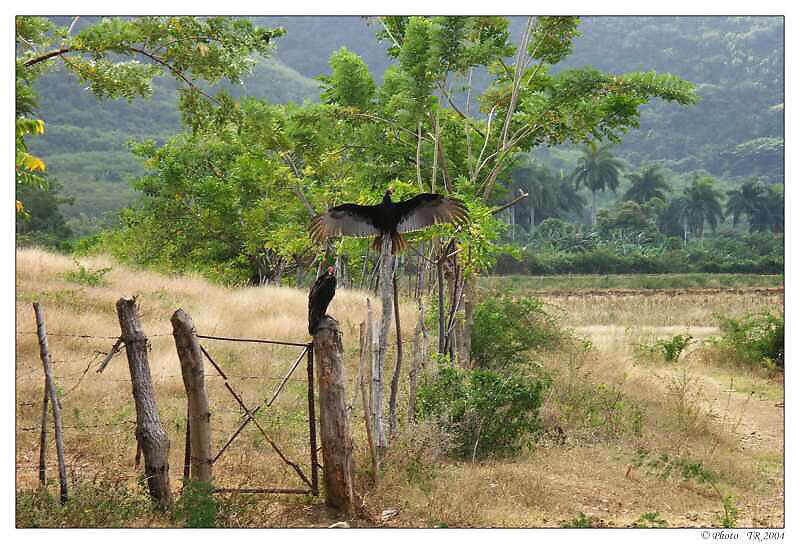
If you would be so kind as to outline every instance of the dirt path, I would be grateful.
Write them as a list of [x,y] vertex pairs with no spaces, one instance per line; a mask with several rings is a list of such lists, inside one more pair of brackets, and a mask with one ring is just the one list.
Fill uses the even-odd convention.
[[[784,416],[783,399],[768,398],[754,388],[749,392],[742,391],[740,387],[731,388],[731,378],[722,378],[720,373],[691,357],[690,348],[678,364],[670,366],[662,365],[655,367],[636,364],[629,352],[620,349],[620,345],[627,345],[630,341],[626,336],[624,328],[616,326],[576,327],[575,331],[590,338],[595,346],[624,365],[624,371],[632,378],[642,379],[658,386],[666,393],[668,385],[683,378],[684,371],[702,393],[702,399],[718,420],[738,436],[742,446],[771,452],[784,451]],[[687,332],[695,338],[701,340],[719,332],[715,327],[642,327],[641,330],[660,336]]]

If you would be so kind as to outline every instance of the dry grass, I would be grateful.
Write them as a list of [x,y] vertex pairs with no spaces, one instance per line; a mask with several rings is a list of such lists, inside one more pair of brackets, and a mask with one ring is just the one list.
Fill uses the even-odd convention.
[[[692,350],[675,363],[636,364],[630,345],[638,338],[660,338],[687,332],[699,340],[715,333],[713,313],[741,313],[784,304],[778,295],[746,293],[688,294],[675,296],[549,296],[545,298],[577,336],[590,340],[594,348],[587,353],[577,347],[539,357],[554,380],[542,411],[545,429],[563,428],[565,440],[542,440],[516,458],[475,464],[454,462],[444,455],[446,437],[430,424],[403,430],[390,449],[378,485],[372,486],[360,402],[356,402],[351,419],[364,517],[353,524],[410,527],[524,527],[559,526],[583,512],[609,526],[629,526],[645,512],[656,512],[672,526],[719,526],[720,500],[709,487],[675,478],[663,479],[632,462],[638,448],[699,462],[719,476],[719,486],[736,498],[740,526],[779,526],[783,524],[783,411],[774,404],[782,397],[783,385],[768,377],[718,365]],[[113,303],[121,296],[138,295],[146,333],[151,337],[150,360],[162,419],[172,442],[171,473],[174,487],[180,486],[185,418],[185,399],[169,323],[170,314],[180,306],[192,315],[200,333],[306,341],[306,293],[287,288],[222,288],[195,277],[169,277],[124,267],[101,257],[80,261],[88,268],[113,267],[105,276],[108,286],[90,287],[67,281],[59,275],[76,268],[71,259],[36,250],[17,252],[17,490],[35,488],[42,379],[36,339],[31,300],[43,303],[63,403],[69,472],[76,483],[91,481],[135,489],[133,406],[124,354],[116,357],[103,375],[83,371],[97,360],[96,351],[108,351],[114,339],[76,339],[56,334],[86,334],[115,337],[119,332]],[[295,349],[207,341],[208,346],[250,406],[265,398],[299,350]],[[321,526],[340,520],[317,501],[302,496],[225,497],[220,521],[226,526]],[[298,485],[297,477],[279,461],[255,429],[247,429],[215,467],[218,485]],[[306,469],[304,369],[302,365],[276,404],[259,419],[289,456]],[[329,309],[342,323],[350,399],[357,360],[358,324],[366,315],[365,293],[341,290]],[[217,378],[208,378],[214,444],[220,446],[239,420],[238,409]],[[138,513],[124,524],[139,526],[175,526],[174,519]],[[401,514],[383,524],[379,516],[385,508],[398,508]],[[403,323],[413,323],[414,306],[402,305]],[[406,381],[401,380],[401,421],[405,421]]]
[[[71,259],[32,248],[17,251],[16,295],[17,349],[16,369],[17,413],[17,484],[19,489],[34,488],[37,479],[38,433],[43,381],[31,301],[42,302],[58,386],[62,394],[68,471],[76,481],[97,477],[107,481],[110,476],[134,486],[136,471],[132,465],[136,448],[133,432],[135,416],[124,349],[101,375],[94,372],[102,352],[107,352],[120,332],[114,304],[120,296],[138,296],[143,327],[151,342],[149,361],[159,404],[160,416],[172,444],[170,461],[173,487],[179,488],[182,468],[186,405],[179,365],[171,333],[170,316],[179,306],[190,313],[200,334],[307,342],[310,338],[307,333],[307,293],[291,288],[222,288],[197,277],[169,277],[142,270],[133,270],[102,258],[80,259],[86,269],[113,268],[103,277],[107,286],[90,287],[65,280],[63,274],[77,269]],[[231,379],[231,383],[251,409],[269,397],[302,348],[224,342],[207,339],[204,344]],[[256,486],[303,487],[295,472],[284,465],[251,423],[214,467],[218,486]],[[258,419],[289,458],[299,463],[309,475],[307,456],[306,367],[302,362],[272,408],[262,411]],[[340,320],[350,380],[354,375],[357,363],[358,323],[366,317],[366,293],[339,289],[328,311]],[[206,372],[212,414],[212,444],[219,449],[241,421],[241,411],[208,364]],[[54,447],[49,446],[49,478],[56,476]],[[414,308],[405,304],[401,306],[401,320],[411,321]],[[88,335],[105,338],[76,338],[60,335]],[[108,475],[107,467],[114,467],[114,476]]]

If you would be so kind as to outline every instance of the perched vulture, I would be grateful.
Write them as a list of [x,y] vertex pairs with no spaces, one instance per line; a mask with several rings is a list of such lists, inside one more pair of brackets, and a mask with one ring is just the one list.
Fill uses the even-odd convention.
[[384,233],[390,234],[392,241],[392,253],[402,252],[408,246],[401,233],[419,230],[438,223],[451,222],[458,224],[464,224],[468,217],[467,209],[462,201],[431,193],[423,193],[401,202],[391,202],[392,189],[386,191],[382,202],[377,205],[344,204],[334,207],[312,219],[310,227],[311,236],[316,243],[323,243],[328,237],[344,236],[365,237],[376,236],[372,246],[379,252],[381,247],[381,238]]
[[319,324],[325,315],[328,307],[335,294],[336,286],[336,280],[333,267],[328,267],[327,271],[316,280],[309,293],[308,312],[308,326],[309,334],[314,335]]

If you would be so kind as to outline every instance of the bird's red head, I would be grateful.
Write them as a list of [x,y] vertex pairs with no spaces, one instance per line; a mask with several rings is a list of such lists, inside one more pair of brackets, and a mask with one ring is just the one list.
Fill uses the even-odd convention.
[[327,269],[327,273],[330,275],[334,275],[334,268],[331,266],[330,265]]

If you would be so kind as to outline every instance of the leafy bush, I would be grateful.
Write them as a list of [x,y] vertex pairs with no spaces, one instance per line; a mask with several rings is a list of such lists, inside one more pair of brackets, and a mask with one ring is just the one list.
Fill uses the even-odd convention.
[[766,363],[780,368],[784,368],[784,316],[780,314],[776,316],[766,311],[759,314],[748,314],[739,319],[718,316],[719,324],[722,331],[722,336],[718,341],[723,347],[731,350],[739,361],[750,365]]
[[501,456],[511,455],[520,449],[522,436],[528,433],[534,433],[540,429],[538,413],[542,402],[542,393],[546,385],[543,381],[525,376],[504,376],[490,370],[479,369],[468,371],[442,366],[435,377],[427,377],[419,388],[417,405],[421,418],[437,419],[453,438],[452,454],[463,459],[483,458],[491,454]]
[[658,512],[647,512],[642,514],[634,524],[634,527],[639,528],[650,528],[667,527],[667,521],[661,518]]
[[557,346],[564,334],[558,329],[554,319],[546,314],[543,308],[543,303],[540,299],[524,296],[514,297],[505,294],[490,297],[479,304],[475,313],[471,341],[471,357],[476,365],[485,368],[501,368],[524,362],[523,354],[530,350],[552,349]]
[[667,362],[673,362],[677,361],[680,355],[693,339],[691,335],[685,334],[677,334],[668,339],[663,339],[652,343],[647,341],[635,343],[633,347],[636,360],[660,358]]
[[67,281],[93,287],[99,287],[107,285],[107,283],[103,276],[113,269],[109,268],[89,269],[80,264],[78,261],[74,261],[78,270],[69,271],[62,274],[61,277]]
[[206,528],[215,527],[218,507],[217,501],[212,492],[213,487],[210,483],[189,479],[185,483],[182,493],[175,506],[175,514],[177,519],[183,521],[186,528]]

